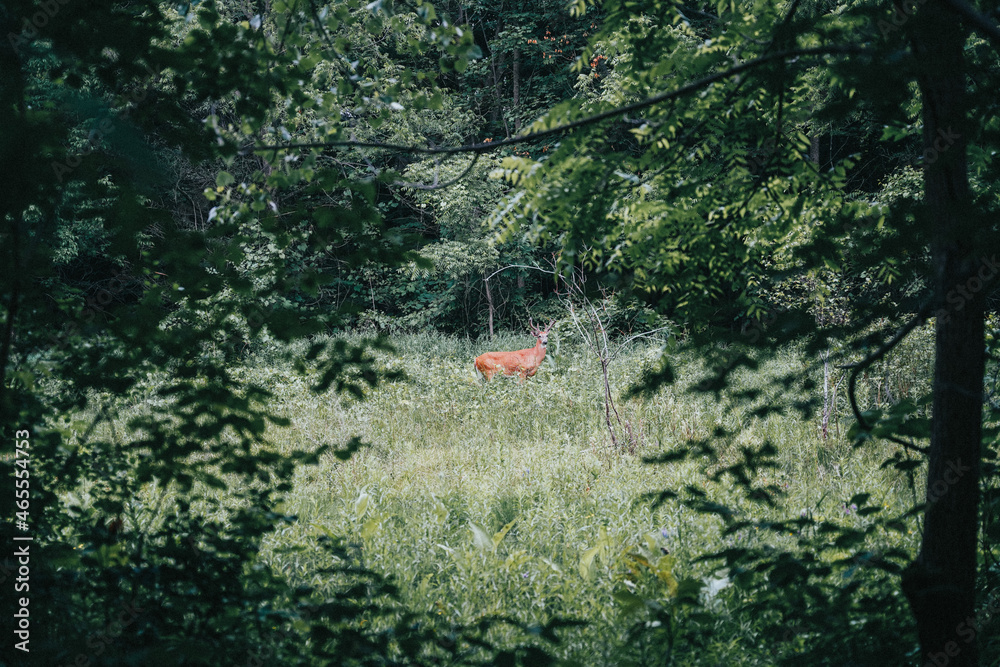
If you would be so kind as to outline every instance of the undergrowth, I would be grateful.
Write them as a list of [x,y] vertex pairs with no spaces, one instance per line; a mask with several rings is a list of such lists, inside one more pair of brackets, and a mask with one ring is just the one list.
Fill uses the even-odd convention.
[[[830,547],[815,556],[820,565],[839,563],[820,587],[828,601],[813,600],[816,609],[783,609],[779,598],[772,614],[748,613],[757,600],[783,591],[740,586],[735,571],[704,555],[735,549],[798,554],[824,536],[804,523],[799,530],[774,530],[771,522],[801,518],[864,530],[863,553],[916,552],[918,536],[912,521],[895,533],[875,528],[869,516],[858,516],[859,493],[885,515],[900,516],[914,503],[913,479],[880,465],[896,446],[874,443],[856,450],[838,433],[847,433],[846,402],[838,406],[837,428],[822,439],[820,419],[786,411],[755,417],[750,406],[685,391],[703,372],[698,359],[679,357],[680,382],[650,397],[620,401],[620,408],[640,444],[634,455],[611,450],[603,422],[603,394],[596,364],[571,342],[556,340],[538,375],[525,383],[506,378],[483,384],[473,371],[472,358],[487,349],[515,349],[530,344],[521,336],[496,339],[488,345],[427,334],[394,337],[395,352],[378,357],[384,369],[405,371],[408,381],[383,384],[361,401],[309,394],[309,377],[297,378],[277,350],[250,360],[241,372],[269,389],[286,408],[292,426],[272,434],[279,446],[344,442],[358,435],[368,444],[345,462],[330,456],[316,467],[302,469],[283,511],[299,516],[296,524],[279,529],[264,545],[264,559],[293,580],[315,585],[330,556],[314,546],[317,538],[343,536],[349,541],[340,565],[364,566],[391,576],[406,607],[447,624],[466,625],[488,617],[508,617],[539,626],[556,617],[585,621],[585,626],[561,630],[555,654],[582,664],[693,664],[767,665],[793,661],[817,645],[814,614],[831,603],[844,613],[845,627],[827,627],[831,642],[852,642],[859,624],[892,629],[889,637],[846,651],[844,664],[874,664],[913,640],[904,604],[892,577],[871,569],[858,579],[858,550]],[[777,506],[751,501],[736,491],[730,477],[713,475],[765,442],[775,446],[774,467],[758,469],[753,484],[777,489]],[[819,368],[791,350],[756,371],[735,374],[734,389],[770,388],[768,380],[790,371],[817,373]],[[637,346],[611,370],[616,391],[622,393],[656,362],[659,348]],[[664,489],[731,509],[728,521],[748,521],[745,529],[723,534],[726,518],[673,501],[656,504],[652,498]],[[736,434],[716,444],[715,455],[653,465],[644,460],[707,441],[721,427]],[[833,599],[847,584],[878,602],[878,609]],[[883,368],[878,383],[892,382],[894,374],[914,385],[913,368]],[[501,644],[526,640],[499,623],[490,636]]]

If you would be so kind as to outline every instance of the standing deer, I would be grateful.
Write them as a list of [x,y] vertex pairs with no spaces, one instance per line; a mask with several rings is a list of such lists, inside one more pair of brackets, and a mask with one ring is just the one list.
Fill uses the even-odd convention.
[[487,352],[475,358],[475,368],[488,382],[498,371],[508,376],[518,374],[523,382],[528,377],[534,376],[546,353],[547,337],[554,323],[552,319],[545,329],[538,329],[529,318],[530,330],[531,334],[538,340],[534,348],[503,352]]

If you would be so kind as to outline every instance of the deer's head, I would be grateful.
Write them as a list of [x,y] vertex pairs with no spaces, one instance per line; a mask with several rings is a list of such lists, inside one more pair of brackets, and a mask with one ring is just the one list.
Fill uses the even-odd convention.
[[543,348],[547,347],[548,334],[554,324],[555,320],[551,320],[545,329],[541,329],[532,323],[534,322],[529,317],[530,333],[536,338]]

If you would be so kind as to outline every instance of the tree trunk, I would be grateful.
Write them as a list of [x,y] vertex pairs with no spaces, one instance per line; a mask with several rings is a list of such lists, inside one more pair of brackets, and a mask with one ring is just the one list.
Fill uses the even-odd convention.
[[489,336],[491,340],[494,336],[494,307],[489,281],[489,277],[484,278],[484,283],[488,306],[488,326]]
[[520,97],[520,75],[519,70],[520,56],[519,51],[515,49],[513,52],[512,73],[513,89],[513,107],[512,111],[514,115],[515,133],[520,131],[521,127],[521,123],[520,116],[518,112]]
[[983,240],[970,209],[965,145],[968,134],[965,103],[966,70],[962,52],[964,37],[959,21],[942,3],[926,3],[913,18],[913,44],[923,105],[925,202],[930,223],[937,304],[933,406],[924,531],[920,553],[903,575],[903,587],[916,619],[924,664],[970,667],[978,664],[977,627],[974,620],[983,379],[984,373],[984,284],[996,273],[988,259],[977,256],[976,248]]

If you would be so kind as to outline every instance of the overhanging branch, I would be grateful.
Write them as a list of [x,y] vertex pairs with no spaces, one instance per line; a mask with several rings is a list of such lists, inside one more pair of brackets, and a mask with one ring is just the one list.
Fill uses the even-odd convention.
[[[897,332],[892,338],[862,360],[858,362],[841,366],[839,368],[850,370],[848,385],[848,396],[852,411],[858,423],[864,431],[872,431],[872,426],[867,423],[858,406],[855,388],[857,378],[860,372],[882,358],[898,345],[912,330],[924,322],[930,313],[931,306],[929,301],[901,328]],[[908,449],[927,455],[930,452],[928,448],[918,446],[904,440],[888,434],[885,438]]]
[[458,146],[421,146],[352,140],[338,141],[291,143],[258,146],[240,153],[301,148],[332,148],[343,147],[385,149],[402,153],[433,154],[485,153],[504,147],[545,138],[591,125],[665,102],[690,95],[713,83],[747,72],[776,61],[823,55],[860,55],[874,52],[870,49],[849,45],[828,46],[786,50],[769,54],[704,77],[674,90],[655,95],[636,102],[550,128],[513,137],[509,139]]
[[468,166],[459,174],[453,178],[441,183],[437,182],[437,172],[436,168],[433,182],[429,184],[403,181],[396,181],[392,183],[393,186],[425,191],[445,189],[463,180],[471,171],[480,157],[480,153],[476,153]]
[[944,4],[948,6],[965,19],[985,38],[992,42],[995,47],[1000,47],[1000,27],[986,15],[980,12],[963,0],[944,0]]

